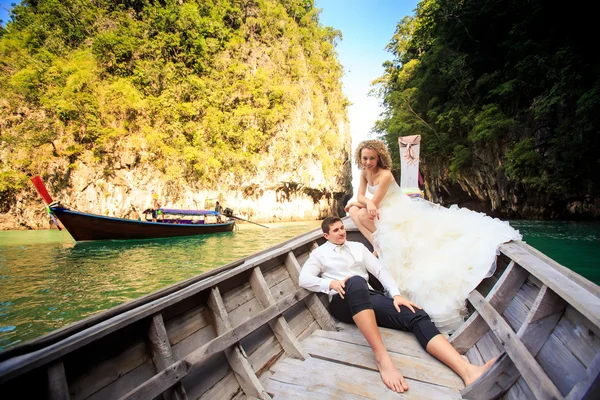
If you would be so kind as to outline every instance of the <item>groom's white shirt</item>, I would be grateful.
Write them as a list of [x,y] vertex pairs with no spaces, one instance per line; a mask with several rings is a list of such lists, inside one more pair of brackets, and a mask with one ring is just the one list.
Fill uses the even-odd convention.
[[309,258],[302,268],[299,279],[299,285],[307,290],[335,295],[337,291],[328,289],[332,280],[340,280],[357,275],[362,277],[368,282],[368,272],[375,276],[386,290],[386,295],[392,298],[396,295],[400,295],[397,284],[387,269],[362,243],[347,241],[340,247],[328,241],[312,251]]

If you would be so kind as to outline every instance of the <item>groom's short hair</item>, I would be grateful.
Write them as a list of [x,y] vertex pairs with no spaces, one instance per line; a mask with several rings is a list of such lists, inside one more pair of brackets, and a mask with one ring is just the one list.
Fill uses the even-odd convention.
[[324,219],[321,225],[323,233],[325,233],[329,234],[330,225],[331,225],[334,223],[339,221],[342,222],[340,218],[338,217],[328,217]]

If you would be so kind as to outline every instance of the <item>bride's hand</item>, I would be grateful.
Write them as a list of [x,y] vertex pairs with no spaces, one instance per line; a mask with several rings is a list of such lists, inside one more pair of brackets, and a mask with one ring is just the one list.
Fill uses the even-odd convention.
[[367,209],[369,216],[370,219],[372,220],[376,219],[374,218],[380,219],[379,211],[378,210],[374,203],[372,201],[368,201],[367,204]]

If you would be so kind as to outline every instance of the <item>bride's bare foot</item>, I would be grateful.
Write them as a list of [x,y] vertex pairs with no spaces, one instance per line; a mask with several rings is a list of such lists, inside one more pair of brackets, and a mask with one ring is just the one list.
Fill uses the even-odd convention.
[[381,376],[383,381],[387,387],[394,391],[398,393],[402,393],[408,390],[408,385],[403,376],[397,369],[393,363],[388,353],[387,352],[380,355],[376,355],[376,363]]
[[487,362],[481,366],[471,365],[471,367],[465,376],[464,380],[465,386],[468,386],[474,382],[483,374],[497,361],[499,357],[495,357]]

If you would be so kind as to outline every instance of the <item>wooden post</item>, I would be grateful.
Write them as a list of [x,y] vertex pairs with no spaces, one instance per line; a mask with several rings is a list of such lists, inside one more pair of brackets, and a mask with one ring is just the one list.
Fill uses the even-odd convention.
[[[167,368],[175,362],[163,319],[162,313],[157,313],[152,316],[152,320],[148,334],[151,346],[153,364],[157,373]],[[175,385],[164,392],[164,396],[166,400],[186,400],[187,396],[186,392],[181,381],[178,381]]]
[[[309,358],[308,354],[301,345],[292,331],[284,317],[281,316],[276,319],[268,323],[272,331],[286,353],[292,357],[303,360]],[[276,303],[275,299],[271,293],[260,268],[256,266],[253,271],[250,279],[250,283],[255,294],[262,306],[266,308]]]
[[60,361],[54,363],[49,366],[47,371],[48,377],[49,396],[48,398],[52,400],[69,400],[70,398],[67,381],[65,373],[64,364]]
[[420,135],[415,135],[411,136],[398,137],[400,149],[401,168],[400,185],[401,188],[418,188],[419,159],[420,151]]
[[[240,349],[238,344],[223,350],[226,356],[237,380],[240,386],[246,395],[265,400],[271,400],[270,395],[266,392],[245,355]],[[224,303],[217,286],[212,288],[208,301],[208,305],[215,317],[215,324],[218,336],[233,329],[228,317]]]

